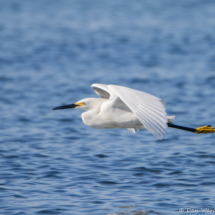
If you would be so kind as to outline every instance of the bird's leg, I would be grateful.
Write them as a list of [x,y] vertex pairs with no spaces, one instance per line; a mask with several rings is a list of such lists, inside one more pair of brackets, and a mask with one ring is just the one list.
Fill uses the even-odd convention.
[[167,123],[168,127],[176,128],[181,130],[185,130],[191,132],[200,134],[205,133],[203,134],[208,133],[214,133],[215,131],[215,129],[211,126],[210,125],[204,126],[197,128],[190,128],[182,126],[174,125],[176,124]]

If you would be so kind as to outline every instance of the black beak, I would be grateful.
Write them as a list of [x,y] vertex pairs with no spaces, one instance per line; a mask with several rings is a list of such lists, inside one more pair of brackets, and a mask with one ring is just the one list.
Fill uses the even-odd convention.
[[74,108],[78,106],[79,105],[74,104],[71,104],[67,105],[56,107],[51,110],[54,110],[65,109]]

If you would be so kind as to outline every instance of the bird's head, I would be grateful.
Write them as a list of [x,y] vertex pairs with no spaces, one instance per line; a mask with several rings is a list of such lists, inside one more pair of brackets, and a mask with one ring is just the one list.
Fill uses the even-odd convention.
[[85,98],[87,99],[83,99],[73,104],[65,105],[54,108],[53,109],[53,110],[66,109],[71,109],[75,108],[77,109],[88,110],[93,109],[98,102],[99,100],[96,98]]

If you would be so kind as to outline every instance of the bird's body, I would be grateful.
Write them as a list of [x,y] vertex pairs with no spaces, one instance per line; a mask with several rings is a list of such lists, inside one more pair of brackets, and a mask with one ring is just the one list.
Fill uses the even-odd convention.
[[[119,128],[123,128],[138,129],[136,130],[142,129],[146,129],[146,128],[140,121],[136,116],[124,103],[119,100],[116,102],[112,99],[92,98],[88,98],[88,101],[92,102],[94,104],[94,108],[83,112],[81,116],[84,123],[88,126],[95,128],[102,129]],[[167,118],[169,118],[168,122],[172,122],[173,117],[167,116]]]
[[214,128],[208,126],[197,129],[192,129],[185,127],[179,126],[172,124],[174,120],[174,116],[167,116],[165,108],[165,102],[159,98],[149,94],[139,91],[125,87],[115,85],[93,84],[92,87],[96,93],[101,97],[99,98],[87,98],[79,101],[74,104],[61,106],[53,109],[56,110],[70,108],[75,108],[85,110],[85,112],[81,115],[84,123],[89,126],[95,128],[103,129],[120,128],[126,128],[135,134],[135,130],[143,129],[147,129],[154,135],[161,139],[165,136],[166,132],[167,126],[189,131],[196,133],[211,133],[215,132]]
[[82,117],[83,122],[87,125],[94,128],[106,129],[111,128],[133,128],[138,129],[145,128],[138,119],[133,112],[131,112],[129,108],[126,107],[123,103],[119,101],[118,105],[114,104],[114,100],[91,98],[93,99],[90,99],[95,105],[94,109],[86,111],[81,115]]

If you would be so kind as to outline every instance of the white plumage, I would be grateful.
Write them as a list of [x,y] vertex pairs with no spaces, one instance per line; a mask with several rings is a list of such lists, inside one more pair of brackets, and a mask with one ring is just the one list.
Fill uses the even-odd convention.
[[167,125],[167,116],[164,105],[166,103],[159,98],[141,91],[136,90],[121,86],[111,85],[97,84],[93,84],[92,87],[99,96],[106,99],[113,100],[117,105],[120,101],[124,103],[126,110],[127,106],[130,110],[137,118],[142,124],[143,126],[138,125],[141,123],[132,123],[128,129],[134,133],[136,131],[133,129],[142,129],[143,127],[149,130],[151,133],[159,138],[163,138],[167,132],[166,133]]
[[121,86],[114,85],[94,84],[93,83],[92,87],[94,91],[98,94],[100,98],[87,98],[79,101],[74,104],[62,106],[55,108],[55,110],[60,109],[70,108],[74,108],[86,110],[82,115],[82,119],[85,124],[91,127],[98,128],[126,128],[135,134],[135,130],[143,129],[147,129],[155,136],[161,139],[168,133],[166,132],[167,126],[167,122],[173,123],[175,117],[167,117],[165,109],[165,102],[159,98],[154,96],[147,93],[136,90]]

